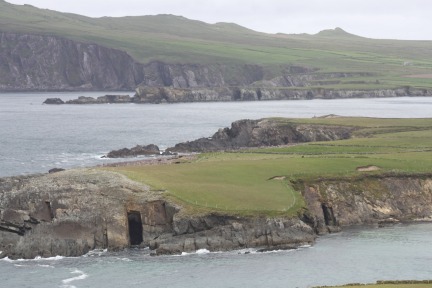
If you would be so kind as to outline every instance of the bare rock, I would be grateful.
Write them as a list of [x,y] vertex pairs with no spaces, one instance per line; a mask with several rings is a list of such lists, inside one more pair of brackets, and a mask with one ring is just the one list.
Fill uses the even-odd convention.
[[158,146],[153,144],[149,144],[144,146],[138,145],[130,149],[126,148],[122,148],[124,149],[110,151],[106,156],[106,158],[121,158],[134,157],[142,155],[160,155],[160,151]]
[[42,103],[45,104],[54,105],[58,105],[65,104],[65,103],[62,99],[58,98],[48,98]]

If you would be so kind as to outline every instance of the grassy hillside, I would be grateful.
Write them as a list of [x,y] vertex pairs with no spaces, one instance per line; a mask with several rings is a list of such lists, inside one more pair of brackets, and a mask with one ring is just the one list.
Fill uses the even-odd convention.
[[[240,213],[253,213],[257,212],[295,214],[304,204],[301,195],[290,186],[290,180],[323,177],[357,177],[366,173],[389,173],[393,174],[404,173],[430,173],[432,169],[432,119],[385,119],[363,118],[317,118],[313,119],[277,119],[286,123],[315,123],[329,125],[346,125],[359,127],[354,137],[347,140],[301,144],[293,146],[245,150],[232,153],[215,153],[201,154],[197,159],[173,165],[151,165],[110,168],[126,175],[132,179],[149,185],[156,190],[165,190],[169,196],[203,209],[232,211]],[[360,172],[357,167],[376,166],[379,170],[367,172]]]
[[349,34],[341,29],[326,30],[314,35],[301,34],[295,35],[259,33],[234,24],[225,23],[211,24],[187,19],[183,17],[168,15],[112,18],[114,17],[92,18],[77,15],[39,9],[28,5],[13,5],[0,0],[0,31],[57,35],[81,41],[96,43],[110,47],[125,50],[137,60],[144,63],[154,60],[160,60],[172,63],[223,63],[231,65],[242,64],[258,64],[266,68],[268,78],[272,77],[272,72],[279,72],[287,65],[295,65],[319,68],[317,73],[328,72],[366,72],[375,74],[368,77],[351,78],[331,87],[338,88],[355,88],[359,87],[385,88],[409,85],[417,87],[432,87],[432,41],[406,41],[369,39]]

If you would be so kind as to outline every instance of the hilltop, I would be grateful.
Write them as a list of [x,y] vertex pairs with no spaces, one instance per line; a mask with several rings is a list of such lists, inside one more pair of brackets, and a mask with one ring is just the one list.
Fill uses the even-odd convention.
[[[126,52],[134,60],[127,65],[146,65],[156,61],[171,65],[222,65],[229,68],[220,69],[226,78],[239,74],[244,74],[244,67],[259,67],[260,77],[256,77],[250,81],[238,81],[229,85],[248,85],[258,80],[267,80],[293,73],[325,75],[307,83],[302,82],[301,86],[321,87],[333,89],[381,89],[401,87],[432,88],[432,79],[426,75],[432,74],[432,41],[409,41],[369,39],[351,34],[340,28],[322,31],[314,35],[302,34],[268,34],[254,31],[232,23],[222,23],[210,24],[173,15],[92,18],[74,14],[64,13],[38,8],[28,5],[14,5],[0,0],[0,33],[3,33],[1,46],[8,49],[16,48],[15,43],[4,34],[36,35],[70,40],[81,45],[94,45]],[[112,87],[128,89],[143,80],[135,67],[126,83]],[[44,48],[33,51],[25,49],[19,52],[19,56],[35,54]],[[7,68],[1,66],[0,73],[7,74]],[[10,62],[6,49],[6,63]],[[71,57],[73,52],[64,52]],[[20,63],[27,63],[26,59],[22,59]],[[273,86],[283,85],[277,82]],[[76,74],[87,74],[81,71]],[[42,42],[50,42],[45,38]],[[33,43],[28,47],[36,47]],[[78,77],[73,73],[73,79]],[[77,84],[71,88],[81,86]]]

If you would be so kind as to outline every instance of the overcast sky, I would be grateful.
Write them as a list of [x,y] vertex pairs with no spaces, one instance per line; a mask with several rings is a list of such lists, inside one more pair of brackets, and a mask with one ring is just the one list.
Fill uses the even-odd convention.
[[232,22],[258,31],[272,33],[308,33],[313,34],[325,29],[340,27],[351,33],[372,38],[412,39],[425,40],[432,40],[432,0],[71,0],[5,0],[15,4],[30,4],[37,7],[66,12],[75,13],[92,17],[168,14],[180,15],[191,19],[200,20],[208,23],[225,22]]

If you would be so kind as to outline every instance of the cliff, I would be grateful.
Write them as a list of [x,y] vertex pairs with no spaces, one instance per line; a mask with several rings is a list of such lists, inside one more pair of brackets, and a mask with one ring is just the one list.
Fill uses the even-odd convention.
[[177,88],[200,87],[219,87],[235,85],[246,85],[263,79],[264,74],[263,68],[257,65],[237,65],[233,66],[218,64],[201,65],[197,64],[169,64],[157,61],[144,64],[136,61],[124,51],[104,47],[100,45],[75,41],[57,36],[53,36],[0,32],[0,77],[0,91],[60,91],[75,90],[79,91],[94,90],[133,90],[140,84],[149,87],[170,87]]
[[121,249],[132,245],[149,246],[157,254],[169,254],[195,251],[199,249],[208,249],[214,251],[230,250],[245,247],[269,248],[273,247],[292,248],[314,241],[315,235],[312,229],[299,219],[258,217],[248,218],[216,213],[205,214],[194,217],[182,215],[181,206],[171,203],[163,198],[162,192],[152,191],[147,187],[133,182],[118,174],[96,170],[75,170],[45,175],[25,176],[0,179],[0,245],[1,257],[22,258],[46,257],[58,255],[71,256],[82,255],[95,248]]
[[[218,101],[243,101],[309,99],[321,98],[325,99],[369,97],[432,96],[432,90],[407,87],[388,89],[334,89],[325,87],[340,84],[346,80],[364,77],[373,77],[374,73],[358,72],[345,73],[341,72],[324,73],[315,68],[292,65],[282,65],[273,71],[259,65],[247,64],[178,64],[155,61],[140,64],[125,52],[95,44],[80,42],[56,36],[23,34],[0,32],[0,91],[63,91],[74,90],[78,91],[95,90],[136,90],[135,96],[127,99],[99,99],[82,101],[78,99],[66,104],[134,103],[164,103]],[[365,88],[369,83],[363,83]],[[59,102],[52,104],[63,104]]]
[[317,234],[338,231],[341,226],[392,221],[432,220],[432,175],[366,176],[356,179],[317,179],[292,183],[301,190],[306,202],[306,208],[297,216],[240,216],[226,212],[210,212],[193,215],[182,213],[183,207],[166,200],[161,191],[151,191],[148,187],[129,180],[119,174],[98,170],[85,170],[65,171],[52,174],[15,177],[0,179],[0,245],[1,257],[22,258],[46,257],[58,255],[77,256],[96,248],[121,249],[133,245],[148,246],[157,254],[169,254],[207,249],[213,251],[223,251],[242,248],[273,249],[289,249],[313,242]]
[[142,65],[138,64],[126,53],[122,51],[103,47],[98,45],[78,42],[54,36],[46,36],[8,33],[2,32],[0,36],[0,64],[0,90],[4,91],[67,90],[131,90],[142,81],[143,77]]
[[401,221],[432,221],[432,175],[371,175],[352,178],[318,179],[306,181],[300,181],[294,184],[297,188],[302,190],[308,209],[310,223],[318,233],[324,233],[340,226],[380,223],[395,223]]
[[[408,87],[404,87],[391,89],[343,89],[321,88],[308,88],[309,84],[306,81],[296,86],[277,87],[275,85],[260,87],[256,82],[248,86],[232,87],[212,87],[208,88],[204,87],[184,88],[163,87],[159,88],[144,86],[138,86],[132,102],[137,103],[168,103],[191,102],[239,101],[290,100],[332,99],[355,98],[369,98],[390,97],[413,96],[432,96],[432,90]],[[275,83],[268,79],[267,83]]]

